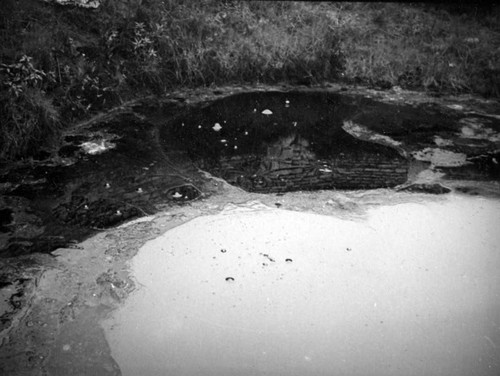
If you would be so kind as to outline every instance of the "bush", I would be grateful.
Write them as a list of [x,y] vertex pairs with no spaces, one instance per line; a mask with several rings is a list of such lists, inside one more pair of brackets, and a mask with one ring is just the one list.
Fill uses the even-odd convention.
[[51,76],[34,68],[30,57],[24,55],[18,63],[9,65],[0,64],[0,77],[3,84],[2,90],[3,94],[0,98],[0,117],[2,121],[2,126],[0,134],[0,159],[10,159],[29,154],[35,155],[57,137],[60,129],[60,124],[58,112],[54,107],[50,99],[45,95],[44,88],[53,80]]
[[329,20],[316,5],[282,2],[268,4],[252,2],[227,2],[211,1],[178,3],[157,1],[148,9],[156,11],[148,13],[145,8],[129,25],[106,32],[113,39],[107,43],[110,59],[125,61],[124,72],[134,84],[156,85],[165,88],[182,85],[190,86],[220,84],[231,82],[271,82],[307,79],[318,82],[337,78],[342,68],[342,58],[335,32],[329,25]]
[[500,8],[494,7],[469,14],[467,6],[457,9],[425,4],[301,2],[277,1],[270,2],[219,0],[184,1],[176,0],[106,0],[97,11],[67,6],[54,6],[38,0],[3,0],[0,16],[0,73],[2,81],[0,97],[1,117],[0,158],[28,155],[42,134],[55,136],[61,122],[70,124],[132,97],[152,92],[160,95],[174,88],[247,83],[270,83],[313,84],[339,80],[386,88],[397,85],[410,89],[460,93],[465,92],[500,97]]

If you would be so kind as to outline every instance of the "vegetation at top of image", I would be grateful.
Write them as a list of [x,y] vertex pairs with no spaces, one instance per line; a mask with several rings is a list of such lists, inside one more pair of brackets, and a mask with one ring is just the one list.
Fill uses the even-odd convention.
[[194,1],[168,0],[103,0],[87,8],[50,4],[41,0],[3,0],[0,17],[0,159],[12,159],[38,155],[49,150],[63,127],[136,96],[151,93],[160,95],[176,88],[249,83],[281,83],[314,85],[326,82],[342,82],[381,88],[401,87],[407,89],[431,91],[439,93],[473,93],[489,97],[500,98],[500,11],[498,7],[483,8],[425,4],[304,2],[212,0]]

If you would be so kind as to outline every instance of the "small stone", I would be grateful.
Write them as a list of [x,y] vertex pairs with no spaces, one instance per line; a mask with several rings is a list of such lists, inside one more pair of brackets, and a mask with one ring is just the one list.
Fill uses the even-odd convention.
[[293,261],[291,258],[287,258],[286,260],[285,258],[285,262],[290,263]]
[[228,282],[234,282],[234,278],[232,277],[227,277],[224,279]]
[[71,350],[71,346],[69,344],[65,344],[64,346],[63,344],[62,350],[66,352]]
[[217,132],[221,130],[222,128],[222,127],[219,123],[215,123],[215,124],[212,128],[213,130]]
[[267,109],[266,109],[262,111],[262,114],[267,115],[271,115],[273,114],[271,110]]
[[221,249],[221,253],[225,253],[228,251],[225,249]]

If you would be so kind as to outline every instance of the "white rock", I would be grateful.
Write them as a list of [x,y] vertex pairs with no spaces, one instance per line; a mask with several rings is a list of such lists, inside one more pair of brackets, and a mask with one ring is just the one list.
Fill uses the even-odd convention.
[[99,140],[101,141],[91,142],[85,142],[80,145],[81,148],[88,154],[93,155],[100,154],[106,151],[107,150],[112,149],[116,147],[116,144],[107,141],[103,139]]
[[272,111],[268,110],[270,109],[266,109],[262,111],[262,114],[267,115],[272,115]]
[[213,130],[217,132],[221,130],[222,128],[222,127],[219,123],[215,123],[215,124],[212,128]]

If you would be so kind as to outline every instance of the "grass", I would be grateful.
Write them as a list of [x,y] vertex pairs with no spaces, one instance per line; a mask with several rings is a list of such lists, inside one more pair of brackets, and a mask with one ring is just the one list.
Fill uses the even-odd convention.
[[3,120],[2,125],[2,132],[0,132],[0,158],[5,159],[11,159],[20,155],[36,157],[44,152],[48,153],[45,149],[57,141],[60,129],[59,113],[48,98],[39,90],[31,88],[27,88],[13,100],[5,101],[0,109],[0,115]]
[[[486,12],[469,7],[465,12],[448,5],[437,7],[430,4],[302,2],[144,0],[140,7],[122,6],[126,2],[115,0],[105,2],[101,10],[93,10],[49,5],[36,0],[4,0],[0,16],[0,75],[1,83],[0,102],[2,126],[0,134],[0,158],[10,159],[23,157],[38,149],[32,145],[44,145],[44,134],[56,134],[60,123],[69,124],[141,93],[161,94],[175,88],[247,83],[265,83],[318,84],[335,81],[385,88],[396,86],[409,89],[448,93],[472,93],[495,98],[500,98],[500,8],[491,8]],[[32,58],[32,70],[42,72],[42,79],[34,82],[28,74],[13,75],[6,70],[16,66],[24,55]],[[12,95],[13,85],[22,89],[23,94]],[[47,128],[47,133],[37,131]]]
[[390,85],[397,85],[414,89],[429,90],[444,92],[466,92],[495,97],[500,97],[500,35],[499,31],[500,17],[498,10],[481,21],[469,15],[452,15],[447,12],[411,7],[400,4],[390,3],[388,4],[356,4],[347,13],[353,16],[341,29],[342,50],[346,57],[346,68],[345,75],[350,78],[358,77],[365,82],[387,81]]

